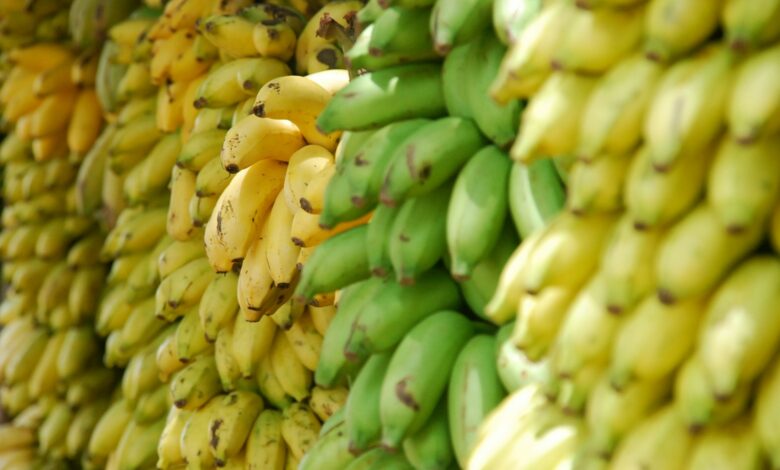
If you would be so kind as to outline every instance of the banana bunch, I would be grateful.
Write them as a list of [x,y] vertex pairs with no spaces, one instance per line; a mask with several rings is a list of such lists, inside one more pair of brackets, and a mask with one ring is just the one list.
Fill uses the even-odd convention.
[[70,0],[24,0],[4,2],[0,7],[0,49],[6,51],[16,48],[42,42],[63,42],[68,38],[69,12]]
[[[509,208],[523,241],[510,253],[482,313],[500,328],[495,366],[510,395],[483,422],[464,465],[467,469],[568,468],[756,468],[779,461],[776,434],[769,424],[778,415],[772,400],[780,326],[770,314],[780,291],[780,257],[775,243],[780,192],[780,168],[773,156],[778,152],[780,103],[776,92],[758,99],[763,81],[779,75],[777,56],[780,31],[759,18],[746,1],[688,3],[629,1],[543,2],[508,21],[493,23],[504,30],[510,46],[488,91],[498,103],[528,99],[509,155],[515,162],[509,181]],[[541,209],[533,224],[518,215],[523,200],[538,193],[529,187],[530,174],[544,164],[566,182],[565,211],[545,218]],[[766,19],[780,12],[779,2],[766,2]],[[713,31],[721,28],[725,34],[713,40]],[[460,173],[478,160],[476,154]]]

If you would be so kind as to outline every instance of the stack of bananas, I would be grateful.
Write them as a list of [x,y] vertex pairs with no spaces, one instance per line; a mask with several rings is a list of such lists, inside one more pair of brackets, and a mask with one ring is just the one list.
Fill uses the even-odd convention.
[[515,390],[482,426],[468,469],[572,468],[653,469],[761,468],[780,465],[780,364],[775,356],[780,344],[780,257],[780,88],[780,2],[733,0],[709,2],[583,0],[579,2],[540,2],[504,58],[490,94],[500,102],[518,98],[529,100],[510,154],[519,166],[551,158],[567,180],[566,209],[544,228],[529,233],[511,256],[484,313],[502,327],[500,364],[506,384]]
[[[64,42],[68,37],[69,13],[70,0],[11,0],[0,3],[0,49],[6,51],[40,42]],[[6,68],[10,63],[4,62],[4,71],[8,72],[11,68]]]
[[[17,38],[9,44],[27,44],[4,50],[5,60],[11,67],[0,91],[4,125],[9,131],[0,148],[3,169],[3,210],[0,249],[4,294],[0,309],[0,352],[0,372],[2,379],[0,402],[14,424],[3,424],[0,458],[2,468],[26,469],[45,464],[50,468],[67,468],[67,462],[79,462],[98,419],[109,406],[118,375],[99,363],[102,343],[92,328],[97,307],[96,292],[101,292],[108,268],[99,255],[104,238],[97,220],[84,210],[80,189],[85,178],[83,162],[88,159],[104,121],[96,88],[98,57],[94,51],[79,54],[60,42],[36,42],[40,39],[62,40],[62,34],[50,37],[41,34],[41,26],[36,30],[17,29]],[[4,21],[23,23],[23,18],[45,14],[60,22],[64,12],[66,33],[68,13],[67,2],[28,1],[2,3]]]

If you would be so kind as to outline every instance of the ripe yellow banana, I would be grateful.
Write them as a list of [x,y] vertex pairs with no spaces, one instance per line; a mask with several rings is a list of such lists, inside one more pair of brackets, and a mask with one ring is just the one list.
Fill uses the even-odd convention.
[[156,121],[158,129],[168,133],[176,131],[181,125],[183,121],[183,113],[184,99],[188,86],[188,81],[175,81],[159,87],[157,95],[157,104]]
[[288,457],[291,455],[300,460],[303,456],[314,444],[317,440],[321,425],[313,411],[305,403],[295,403],[284,409],[281,427],[281,431],[289,450]]
[[206,338],[198,314],[198,306],[195,306],[186,312],[178,323],[175,334],[176,354],[181,362],[187,363],[191,361],[198,355],[210,349],[211,345]]
[[304,137],[298,127],[290,121],[283,119],[274,119],[250,115],[243,118],[228,130],[220,156],[224,168],[231,173],[235,173],[265,159],[272,159],[286,161],[299,149],[305,145]]
[[174,240],[183,241],[187,241],[197,232],[189,213],[189,202],[195,192],[195,182],[196,174],[194,171],[174,166],[171,172],[170,195],[170,201],[167,212],[166,223],[166,228],[167,232]]
[[195,108],[201,108],[205,107],[216,108],[234,105],[245,100],[248,95],[253,95],[268,81],[277,77],[290,74],[290,69],[285,63],[275,59],[267,58],[244,58],[231,61],[212,69],[200,85],[195,95]]
[[212,215],[205,229],[205,238],[206,252],[213,268],[218,272],[226,272],[232,269],[233,264],[241,261],[260,230],[273,201],[282,187],[287,164],[273,160],[263,160],[239,172],[231,181],[220,197]]
[[197,174],[195,186],[195,194],[200,197],[219,196],[229,184],[233,177],[233,175],[226,171],[223,166],[220,157],[213,158],[200,169]]
[[66,438],[66,455],[73,459],[80,457],[86,448],[92,433],[98,421],[109,406],[109,399],[103,398],[87,404],[79,409],[76,413],[70,426]]
[[751,57],[742,64],[736,73],[734,85],[730,95],[727,119],[730,132],[736,140],[746,143],[775,134],[780,130],[780,96],[774,88],[766,85],[771,78],[777,75],[780,62],[780,46],[776,45]]
[[307,145],[294,153],[290,158],[283,190],[284,197],[289,209],[294,212],[301,208],[312,213],[318,213],[322,210],[325,188],[334,173],[334,155],[323,147],[314,145]]
[[177,465],[184,463],[184,457],[182,454],[180,444],[181,435],[185,425],[192,412],[174,407],[170,407],[166,420],[166,422],[157,445],[157,453],[158,457],[157,464],[157,468],[164,469],[175,467]]
[[215,458],[215,463],[219,466],[223,466],[228,459],[239,455],[252,429],[253,425],[259,414],[263,409],[263,401],[261,397],[252,392],[246,391],[234,391],[226,395],[217,397],[217,402],[214,407],[211,419],[208,424],[210,449]]
[[170,390],[171,400],[175,407],[193,411],[203,407],[207,402],[220,393],[221,387],[214,357],[210,354],[200,357],[175,374],[170,384]]
[[167,277],[163,279],[157,289],[155,296],[155,312],[157,316],[171,321],[176,318],[183,315],[188,308],[197,305],[206,288],[215,275],[206,258],[202,257],[189,262],[173,272]]
[[693,50],[708,38],[717,27],[722,2],[694,1],[681,3],[667,0],[657,0],[648,4],[645,22],[644,52],[647,57],[655,61],[671,62]]
[[266,409],[261,412],[255,421],[248,438],[246,450],[247,470],[283,470],[285,466],[287,448],[282,433],[282,423],[283,417],[281,412],[273,409]]
[[252,39],[254,47],[258,54],[264,57],[269,57],[276,58],[285,62],[290,60],[295,53],[297,41],[297,33],[288,23],[282,22],[259,22],[254,25],[252,33]]
[[306,368],[297,355],[290,342],[289,338],[283,334],[276,334],[273,344],[269,353],[272,367],[275,375],[285,392],[294,398],[299,401],[309,396],[312,382],[312,372]]
[[242,375],[232,351],[233,337],[233,328],[228,326],[219,330],[216,337],[214,352],[215,359],[223,391],[235,391]]
[[565,287],[557,287],[553,286],[544,289],[536,295],[522,295],[517,308],[517,318],[512,335],[512,343],[529,358],[533,360],[540,360],[553,344],[571,304],[577,293]]
[[221,15],[219,16],[212,16],[201,19],[198,25],[198,31],[224,54],[230,57],[235,58],[250,57],[260,55],[254,45],[253,36],[254,23],[239,15]]
[[312,390],[309,405],[314,412],[322,422],[326,421],[345,406],[349,391],[344,387],[336,387],[328,389],[316,386]]
[[269,317],[264,317],[255,322],[247,321],[240,312],[235,318],[233,329],[232,353],[242,377],[251,378],[255,373],[260,363],[273,347],[274,338],[281,335],[276,335],[277,326]]
[[181,453],[188,465],[192,466],[192,468],[211,468],[215,466],[214,457],[210,450],[208,425],[219,398],[220,397],[214,397],[203,406],[193,411],[187,420],[181,433],[180,440],[180,447]]
[[260,89],[255,100],[253,110],[254,114],[260,117],[266,117],[276,119],[287,119],[294,123],[308,143],[322,146],[332,152],[336,146],[340,133],[323,134],[317,127],[316,120],[320,113],[331,99],[332,93],[306,77],[289,75],[271,80]]

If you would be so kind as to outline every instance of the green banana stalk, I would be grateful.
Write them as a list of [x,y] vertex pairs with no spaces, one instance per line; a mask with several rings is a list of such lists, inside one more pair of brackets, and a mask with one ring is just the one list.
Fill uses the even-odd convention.
[[450,425],[448,415],[447,399],[441,399],[432,414],[423,427],[405,439],[403,443],[404,454],[415,468],[436,469],[447,470],[456,461],[450,436]]
[[395,217],[389,234],[388,249],[390,258],[396,277],[397,282],[402,285],[411,285],[415,283],[417,278],[435,265],[446,251],[447,239],[446,232],[447,220],[440,215],[446,212],[452,190],[452,185],[448,183],[428,194],[410,199],[403,203]]
[[354,79],[334,96],[318,117],[317,124],[320,130],[327,133],[339,130],[361,130],[379,127],[391,122],[418,117],[438,117],[446,112],[443,98],[441,82],[441,67],[437,64],[411,64],[393,67],[365,74]]
[[380,402],[380,412],[382,427],[382,445],[389,449],[398,449],[405,438],[423,427],[445,391],[457,354],[475,332],[472,323],[463,315],[458,312],[445,310],[432,315],[419,323],[405,336],[394,353],[383,381]]
[[388,234],[400,209],[383,205],[379,205],[374,211],[371,219],[368,224],[368,228],[366,236],[366,245],[368,249],[367,255],[369,268],[373,276],[384,278],[388,276],[392,270],[392,264],[389,253],[389,239]]
[[348,369],[348,364],[343,352],[344,345],[350,333],[350,327],[355,319],[362,311],[384,287],[384,283],[381,279],[374,278],[353,284],[345,288],[339,301],[337,311],[330,324],[323,338],[323,342],[320,353],[320,359],[314,377],[316,383],[323,387],[328,388],[337,383]]
[[501,235],[507,213],[507,191],[512,164],[506,153],[493,146],[488,146],[477,152],[458,174],[449,203],[446,220],[446,236],[448,249],[451,257],[451,273],[456,280],[464,280],[469,278],[476,265],[492,251]]
[[505,395],[498,373],[495,355],[497,343],[495,336],[482,334],[471,338],[458,355],[453,366],[449,384],[446,405],[449,418],[449,430],[452,436],[452,443],[457,461],[462,467],[466,467],[468,458],[477,441],[479,425],[502,400]]
[[439,0],[435,3],[431,16],[430,27],[436,52],[443,56],[447,54],[455,45],[467,42],[489,27],[491,21],[493,4],[491,0]]
[[370,277],[370,272],[368,268],[366,240],[367,227],[363,225],[346,231],[336,235],[323,242],[313,254],[307,259],[302,271],[300,280],[294,294],[294,298],[301,303],[310,302],[317,293],[331,292]]
[[409,136],[421,126],[431,121],[424,119],[412,119],[388,124],[374,133],[360,146],[353,159],[344,168],[343,174],[348,181],[351,191],[351,203],[358,207],[373,207],[379,202],[379,195],[384,178],[385,172],[394,154],[395,149]]
[[372,355],[363,366],[352,385],[344,409],[344,415],[347,426],[347,433],[349,437],[349,451],[357,456],[380,442],[382,433],[380,417],[380,400],[382,383],[392,356],[392,350]]
[[472,120],[456,117],[448,117],[436,120],[423,126],[404,140],[394,153],[386,171],[380,197],[381,203],[392,206],[400,204],[409,197],[418,196],[432,191],[451,178],[471,156],[484,146],[485,141],[479,130]]
[[424,318],[442,309],[457,308],[460,302],[457,286],[445,271],[436,268],[425,274],[413,286],[404,286],[396,282],[387,281],[368,303],[361,305],[361,310],[347,328],[351,329],[342,345],[344,355],[350,362],[361,363],[372,354],[389,350],[396,346],[412,328]]

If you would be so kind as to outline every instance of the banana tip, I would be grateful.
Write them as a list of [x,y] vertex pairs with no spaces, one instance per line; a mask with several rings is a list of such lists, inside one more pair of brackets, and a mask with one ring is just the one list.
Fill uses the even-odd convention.
[[657,295],[660,302],[666,305],[674,304],[676,300],[673,295],[670,291],[666,289],[661,288],[657,290]]

